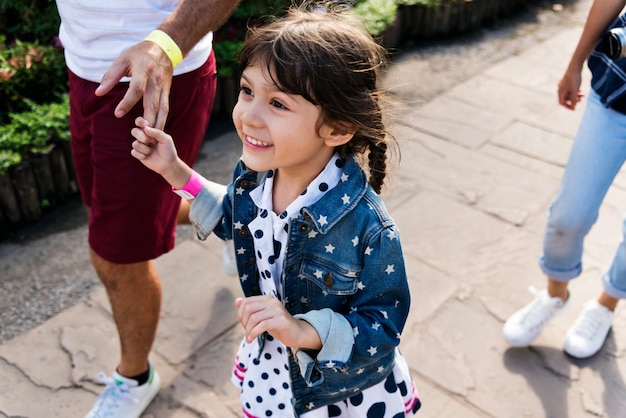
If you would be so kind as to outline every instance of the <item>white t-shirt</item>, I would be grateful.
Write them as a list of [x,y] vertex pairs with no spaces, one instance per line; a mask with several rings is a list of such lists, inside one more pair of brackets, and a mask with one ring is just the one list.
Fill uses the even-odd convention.
[[[68,68],[81,78],[95,82],[100,82],[102,77],[111,64],[124,50],[141,41],[164,20],[171,14],[178,4],[180,0],[111,0],[97,1],[75,0],[56,0],[58,11],[61,18],[59,37],[65,49],[65,57]],[[185,58],[174,70],[174,75],[190,72],[200,67],[209,56],[212,45],[212,33],[209,33],[190,51]],[[127,77],[122,81],[128,81]]]

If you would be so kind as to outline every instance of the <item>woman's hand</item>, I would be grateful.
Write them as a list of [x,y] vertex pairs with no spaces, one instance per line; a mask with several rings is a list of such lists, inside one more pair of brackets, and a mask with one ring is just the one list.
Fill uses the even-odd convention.
[[581,83],[581,76],[580,72],[572,71],[568,71],[562,77],[558,85],[558,98],[559,104],[570,110],[574,110],[576,106],[581,100],[583,98],[583,94],[580,89]]
[[285,308],[279,300],[271,295],[262,295],[245,298],[236,298],[235,303],[238,310],[238,317],[245,331],[245,339],[249,343],[266,331],[285,345],[292,348],[319,350],[322,346],[318,333],[308,322],[294,318]]

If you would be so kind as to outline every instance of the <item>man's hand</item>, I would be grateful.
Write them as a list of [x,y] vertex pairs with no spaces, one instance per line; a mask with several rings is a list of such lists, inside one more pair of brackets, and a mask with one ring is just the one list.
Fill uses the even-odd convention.
[[115,116],[120,118],[127,114],[143,97],[144,118],[150,126],[160,129],[164,128],[169,110],[169,95],[172,81],[173,69],[171,60],[159,46],[152,42],[142,41],[123,52],[113,63],[104,75],[100,84],[95,93],[98,97],[108,93],[119,81],[124,76],[132,77],[127,92],[115,109]]

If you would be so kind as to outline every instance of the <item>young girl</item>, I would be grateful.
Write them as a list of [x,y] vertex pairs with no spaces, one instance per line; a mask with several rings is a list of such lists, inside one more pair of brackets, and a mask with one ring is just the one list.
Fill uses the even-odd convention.
[[[232,117],[243,146],[243,157],[235,169],[232,183],[226,187],[204,179],[177,157],[172,138],[138,118],[132,155],[166,179],[176,191],[192,200],[190,216],[202,239],[212,232],[234,243],[238,272],[245,297],[235,300],[245,337],[239,349],[232,377],[241,391],[243,417],[409,417],[419,409],[420,403],[406,363],[397,348],[409,309],[409,289],[398,231],[379,196],[386,170],[386,133],[379,104],[379,70],[384,61],[384,51],[349,14],[318,8],[311,12],[293,8],[284,18],[250,30],[240,54],[241,90]],[[369,182],[357,160],[369,160]]]

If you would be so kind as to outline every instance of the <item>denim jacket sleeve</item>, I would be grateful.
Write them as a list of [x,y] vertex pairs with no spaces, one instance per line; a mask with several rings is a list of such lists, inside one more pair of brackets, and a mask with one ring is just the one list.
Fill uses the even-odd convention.
[[189,217],[197,232],[199,238],[205,240],[221,222],[224,215],[223,205],[227,192],[227,186],[204,179],[202,188],[196,197],[191,203]]
[[361,366],[377,363],[378,358],[388,357],[400,342],[400,335],[407,318],[410,304],[409,287],[402,254],[399,233],[392,225],[377,232],[364,246],[364,264],[358,279],[357,292],[349,298],[349,312],[343,315],[324,309],[305,313],[295,316],[307,321],[316,329],[324,345],[314,358],[301,350],[296,353],[303,378],[310,374],[312,367],[351,370],[358,370]]
[[306,352],[301,350],[297,350],[296,354],[302,377],[310,374],[311,369],[315,364],[316,360],[327,364],[334,363],[333,360],[343,363],[347,362],[351,355],[354,344],[354,339],[351,325],[344,316],[330,309],[327,308],[319,310],[313,310],[303,314],[294,315],[295,318],[304,320],[313,326],[320,337],[322,344],[322,348],[317,354],[315,359]]

